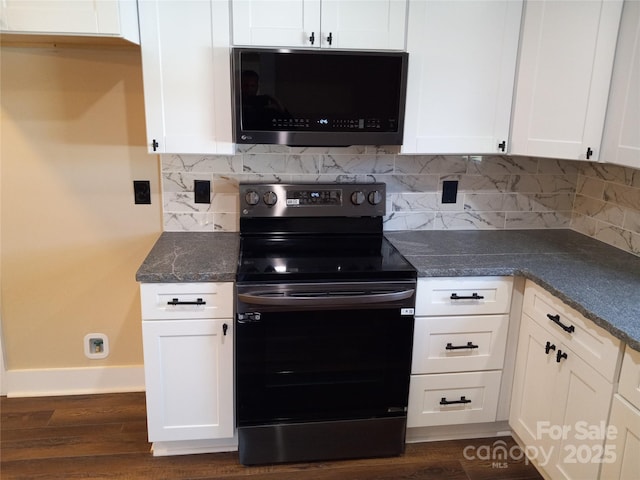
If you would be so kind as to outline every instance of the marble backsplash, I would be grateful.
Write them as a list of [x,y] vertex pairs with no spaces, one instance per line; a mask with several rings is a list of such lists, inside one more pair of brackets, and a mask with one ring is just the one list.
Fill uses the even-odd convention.
[[[238,183],[250,181],[267,182],[384,182],[387,186],[387,214],[384,221],[384,230],[519,229],[571,228],[633,253],[640,254],[640,171],[609,165],[539,158],[502,156],[425,156],[399,155],[396,147],[305,148],[262,145],[240,146],[236,156],[161,155],[162,172],[163,221],[165,231],[238,231]],[[193,197],[193,180],[211,180],[211,204],[196,204]],[[457,203],[442,204],[442,185],[445,180],[459,181]]]

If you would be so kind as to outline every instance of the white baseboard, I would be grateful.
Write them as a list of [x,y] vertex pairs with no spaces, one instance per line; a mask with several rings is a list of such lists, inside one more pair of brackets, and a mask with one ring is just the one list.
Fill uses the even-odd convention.
[[229,452],[238,450],[238,444],[237,435],[232,438],[224,439],[173,441],[154,442],[152,448],[153,456],[161,456],[184,455],[210,453]]
[[136,392],[145,391],[144,372],[144,366],[130,366],[100,367],[70,368],[34,369],[6,370],[6,393],[8,397],[30,397],[109,393]]
[[488,438],[511,435],[511,431],[507,421],[472,424],[466,424],[443,426],[419,427],[407,428],[406,443],[412,443],[465,439]]

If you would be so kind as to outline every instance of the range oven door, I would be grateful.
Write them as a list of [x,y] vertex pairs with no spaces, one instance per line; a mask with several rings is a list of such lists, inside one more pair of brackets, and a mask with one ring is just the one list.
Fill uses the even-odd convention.
[[[240,436],[241,462],[243,455],[243,437],[255,427],[264,432],[260,427],[274,427],[278,430],[265,438],[283,438],[283,428],[289,425],[307,425],[307,429],[321,429],[310,434],[311,438],[325,435],[322,425],[344,425],[344,421],[368,425],[361,433],[368,436],[379,436],[377,425],[394,425],[394,442],[399,435],[403,449],[410,374],[414,322],[415,282],[393,282],[386,284],[319,284],[238,287],[236,331],[236,413]],[[314,459],[297,455],[284,461]],[[295,443],[304,443],[306,437],[295,434]],[[267,457],[265,463],[279,460]],[[329,434],[340,436],[340,431]],[[243,463],[261,463],[249,460]]]

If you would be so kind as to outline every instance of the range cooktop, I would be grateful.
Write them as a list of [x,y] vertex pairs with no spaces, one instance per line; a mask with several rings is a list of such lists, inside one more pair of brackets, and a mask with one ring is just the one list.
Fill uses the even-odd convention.
[[287,238],[278,236],[241,238],[240,254],[236,280],[240,282],[257,281],[265,281],[334,280],[338,281],[394,279],[416,278],[416,272],[414,268],[382,234],[372,236],[331,236]]
[[400,279],[415,279],[417,275],[413,267],[384,236],[382,222],[386,209],[386,185],[382,183],[354,184],[251,184],[240,184],[240,253],[237,274],[237,282],[270,281],[348,281]]

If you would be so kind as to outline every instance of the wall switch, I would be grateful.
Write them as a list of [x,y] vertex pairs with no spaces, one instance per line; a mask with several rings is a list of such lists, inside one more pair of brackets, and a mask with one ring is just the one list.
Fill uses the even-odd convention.
[[210,180],[194,180],[194,199],[195,203],[211,203],[211,197]]
[[451,181],[443,181],[442,200],[442,204],[449,203],[457,203],[457,198],[458,182],[456,179]]
[[134,192],[134,200],[135,204],[151,204],[150,182],[146,180],[133,180]]

